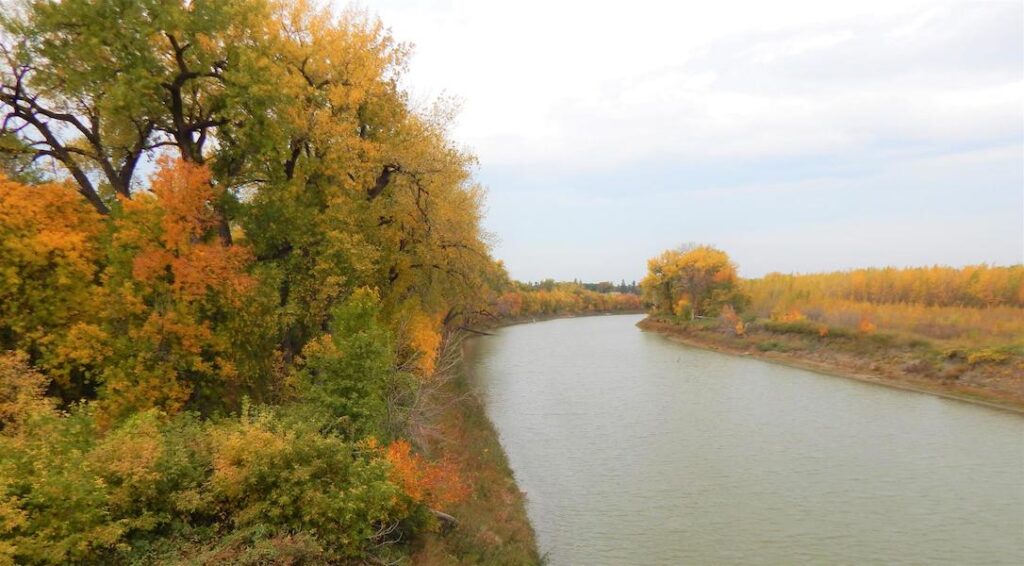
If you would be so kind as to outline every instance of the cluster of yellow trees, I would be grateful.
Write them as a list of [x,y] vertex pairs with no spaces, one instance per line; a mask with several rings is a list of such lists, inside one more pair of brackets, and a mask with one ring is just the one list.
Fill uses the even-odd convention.
[[883,268],[861,269],[839,272],[800,275],[772,274],[745,282],[745,289],[756,303],[785,301],[814,297],[878,304],[916,304],[930,306],[980,307],[1011,306],[1024,307],[1024,265],[1001,267],[982,264],[956,268],[940,266],[917,268]]
[[[512,284],[491,253],[480,226],[482,191],[470,178],[474,157],[457,148],[446,133],[452,114],[446,107],[415,109],[398,85],[409,52],[377,21],[356,10],[335,14],[303,2],[268,0],[179,1],[39,0],[0,13],[0,383],[0,563],[312,562],[400,559],[418,533],[436,526],[433,512],[468,493],[456,462],[428,457],[418,427],[424,395],[438,389],[442,356],[456,331],[491,310]],[[571,308],[597,308],[584,300]]]
[[799,275],[770,274],[761,278],[744,280],[742,287],[750,299],[750,310],[758,316],[783,321],[807,320],[830,327],[889,331],[940,340],[966,340],[974,342],[1013,341],[1024,335],[1024,266],[998,266],[976,265],[957,268],[950,267],[863,269],[830,273]]
[[741,334],[746,324],[759,319],[792,325],[798,324],[824,336],[837,329],[861,333],[892,332],[929,339],[966,341],[975,344],[1012,343],[1024,336],[1024,266],[988,266],[862,269],[839,272],[801,275],[771,274],[761,278],[739,279],[735,267],[724,252],[708,246],[692,246],[679,250],[669,250],[648,262],[648,274],[642,282],[645,303],[656,313],[689,319],[722,315]]

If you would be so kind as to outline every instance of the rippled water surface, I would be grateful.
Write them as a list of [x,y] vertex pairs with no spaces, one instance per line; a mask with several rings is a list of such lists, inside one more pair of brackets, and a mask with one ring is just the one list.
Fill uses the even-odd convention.
[[468,350],[468,364],[521,487],[528,494],[528,510],[541,546],[553,565],[652,564],[1024,564],[1024,417],[979,406],[686,347],[634,327],[641,317],[627,315],[558,320],[501,328],[497,336],[475,339]]

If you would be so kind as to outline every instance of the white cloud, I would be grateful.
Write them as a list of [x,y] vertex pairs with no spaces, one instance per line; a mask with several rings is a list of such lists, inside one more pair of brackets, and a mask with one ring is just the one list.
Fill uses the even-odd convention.
[[[466,101],[455,135],[479,152],[484,164],[556,164],[578,168],[615,166],[650,157],[677,157],[794,155],[858,149],[872,143],[915,140],[964,142],[1013,135],[1021,123],[1024,86],[1012,42],[1019,39],[1021,6],[1013,3],[823,2],[640,2],[546,1],[493,2],[459,1],[427,3],[383,2],[372,4],[399,37],[418,44],[408,84],[421,97],[445,91]],[[991,52],[1008,51],[1000,62]]]
[[417,44],[406,83],[414,99],[426,102],[443,92],[464,101],[454,137],[480,155],[481,175],[491,186],[488,228],[498,234],[497,256],[505,258],[514,276],[601,279],[638,278],[646,257],[686,240],[717,242],[737,258],[746,274],[879,264],[1011,262],[1024,260],[1024,34],[1021,2],[790,1],[712,2],[545,0],[381,0],[369,4],[401,40]]

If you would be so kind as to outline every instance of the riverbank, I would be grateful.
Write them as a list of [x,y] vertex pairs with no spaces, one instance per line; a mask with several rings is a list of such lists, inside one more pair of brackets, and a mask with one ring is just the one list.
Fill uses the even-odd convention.
[[526,514],[525,496],[518,487],[495,429],[487,417],[480,398],[473,392],[465,365],[460,360],[453,376],[441,389],[434,401],[437,411],[438,440],[434,447],[440,456],[451,458],[459,463],[461,472],[471,489],[467,499],[447,510],[457,520],[457,524],[441,532],[424,536],[416,545],[412,558],[413,564],[427,566],[460,564],[471,565],[541,564],[533,529]]
[[1024,414],[1024,361],[1018,357],[998,363],[971,363],[954,353],[941,354],[919,341],[900,340],[890,336],[823,336],[773,331],[751,325],[744,336],[739,336],[714,321],[701,321],[683,324],[647,317],[636,325],[643,330],[659,333],[674,341],[696,347],[737,355],[753,357],[767,361],[838,376],[975,403]]

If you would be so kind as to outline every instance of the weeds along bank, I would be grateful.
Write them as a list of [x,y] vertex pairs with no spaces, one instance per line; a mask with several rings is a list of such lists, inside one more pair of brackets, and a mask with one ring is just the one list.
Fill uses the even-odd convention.
[[399,86],[408,48],[393,39],[381,23],[356,10],[335,14],[301,3],[232,0],[224,2],[32,2],[1,17],[0,247],[0,563],[353,563],[406,561],[428,534],[441,531],[443,514],[478,490],[458,457],[434,450],[429,397],[450,379],[442,354],[461,327],[472,327],[512,285],[479,229],[483,191],[471,178],[472,157],[448,138],[449,108],[415,109]]
[[760,279],[740,279],[725,253],[706,246],[684,251],[671,251],[649,263],[649,273],[642,285],[651,316],[641,327],[661,331],[693,344],[713,346],[731,352],[744,353],[938,393],[1024,408],[1024,267],[1018,265],[1005,267],[989,266],[865,269],[833,273],[802,275],[771,274]]

